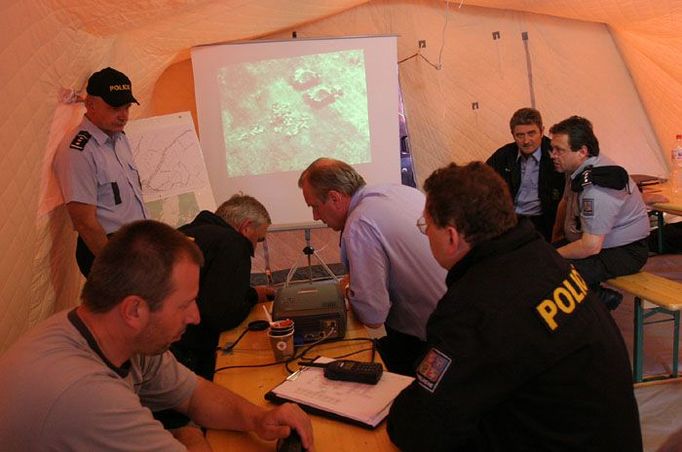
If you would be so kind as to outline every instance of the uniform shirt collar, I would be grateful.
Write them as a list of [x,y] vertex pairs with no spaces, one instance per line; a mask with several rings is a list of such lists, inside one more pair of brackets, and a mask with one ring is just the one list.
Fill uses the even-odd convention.
[[88,117],[84,115],[83,122],[81,128],[89,132],[98,144],[101,145],[109,140],[113,142],[117,141],[124,132],[117,132],[113,134],[113,137],[111,137],[90,121]]
[[572,181],[576,176],[582,172],[585,168],[589,166],[593,166],[597,163],[599,159],[598,156],[592,156],[588,158],[573,172],[570,177]]

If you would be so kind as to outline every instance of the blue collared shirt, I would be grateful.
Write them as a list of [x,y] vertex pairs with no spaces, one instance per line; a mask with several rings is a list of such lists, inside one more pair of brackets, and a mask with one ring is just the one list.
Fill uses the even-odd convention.
[[526,157],[519,151],[517,158],[520,162],[521,174],[521,182],[516,197],[514,201],[516,214],[532,216],[543,214],[538,190],[541,151],[541,147],[538,147],[532,154]]
[[352,292],[349,297],[355,314],[365,324],[385,324],[397,331],[426,339],[426,322],[446,289],[445,284],[446,271],[439,265],[431,253],[428,238],[417,229],[416,222],[423,212],[425,197],[421,192],[413,188],[401,185],[386,184],[361,187],[352,197],[347,218],[341,238],[341,257],[350,274]]
[[[53,165],[66,204],[73,201],[96,206],[96,218],[107,234],[114,232],[127,222],[150,218],[143,201],[139,175],[127,137],[122,132],[116,133],[111,137],[96,126],[85,116],[82,122],[72,133],[67,135],[57,151]],[[80,141],[74,141],[74,137],[85,132],[90,136]]]

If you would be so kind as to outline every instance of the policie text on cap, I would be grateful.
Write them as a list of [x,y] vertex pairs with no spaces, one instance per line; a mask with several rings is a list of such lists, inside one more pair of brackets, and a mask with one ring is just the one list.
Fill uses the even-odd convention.
[[106,103],[113,107],[118,107],[132,103],[140,104],[133,96],[131,81],[126,75],[110,67],[108,67],[92,74],[88,80],[86,91],[90,95],[101,97]]

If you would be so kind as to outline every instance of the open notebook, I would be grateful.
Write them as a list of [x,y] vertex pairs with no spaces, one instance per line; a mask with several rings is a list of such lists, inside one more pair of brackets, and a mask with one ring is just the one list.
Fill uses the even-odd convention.
[[[288,401],[298,403],[307,412],[324,416],[372,429],[376,427],[388,414],[392,402],[398,394],[412,382],[413,378],[388,372],[384,372],[379,382],[375,385],[330,380],[325,378],[321,368],[309,367],[303,367],[265,395],[265,399],[278,403],[283,403]],[[328,358],[318,358],[317,362],[333,361]]]

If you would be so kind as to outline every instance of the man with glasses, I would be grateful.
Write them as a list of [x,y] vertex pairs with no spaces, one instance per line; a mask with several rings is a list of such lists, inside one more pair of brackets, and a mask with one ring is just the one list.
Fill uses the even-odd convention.
[[556,230],[563,233],[565,245],[558,247],[558,252],[575,266],[591,288],[596,292],[609,309],[614,310],[622,300],[622,294],[613,290],[601,287],[599,283],[614,277],[635,273],[643,267],[648,257],[648,239],[650,226],[645,204],[636,185],[624,169],[600,153],[599,142],[594,134],[592,124],[585,118],[573,116],[554,125],[550,130],[552,137],[552,157],[557,170],[568,175],[567,184],[557,220]]
[[477,162],[464,166],[453,164],[435,171],[423,184],[428,197],[424,208],[425,226],[433,256],[447,271],[447,291],[430,317],[427,328],[428,349],[416,372],[416,380],[393,401],[387,423],[388,436],[402,451],[539,450],[595,450],[642,451],[642,441],[626,346],[612,317],[586,286],[579,273],[536,233],[528,219],[517,220],[511,198],[502,179],[487,165]]
[[311,208],[314,220],[321,220],[335,231],[341,231],[341,257],[350,275],[348,295],[353,310],[357,318],[370,328],[385,327],[387,335],[378,341],[378,349],[385,364],[390,371],[414,376],[415,365],[424,351],[426,323],[438,300],[445,291],[443,271],[430,253],[426,237],[419,232],[415,226],[424,202],[424,194],[413,188],[397,184],[367,185],[361,175],[345,162],[322,157],[314,162],[300,175],[299,182],[305,201]]

